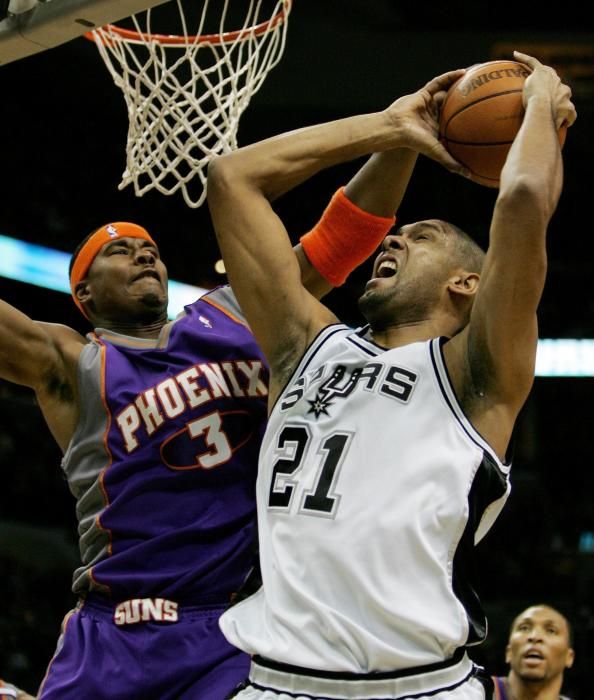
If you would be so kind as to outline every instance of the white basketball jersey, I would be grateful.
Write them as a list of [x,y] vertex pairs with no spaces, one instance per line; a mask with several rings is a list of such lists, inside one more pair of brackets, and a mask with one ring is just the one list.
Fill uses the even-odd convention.
[[228,641],[247,652],[304,668],[361,673],[396,670],[443,661],[458,647],[482,641],[486,633],[486,620],[472,585],[472,551],[475,543],[487,532],[508,497],[508,470],[463,415],[448,380],[439,339],[387,350],[366,339],[365,329],[356,332],[340,324],[327,327],[314,341],[274,406],[261,450],[257,494],[263,588],[222,616],[221,627]]

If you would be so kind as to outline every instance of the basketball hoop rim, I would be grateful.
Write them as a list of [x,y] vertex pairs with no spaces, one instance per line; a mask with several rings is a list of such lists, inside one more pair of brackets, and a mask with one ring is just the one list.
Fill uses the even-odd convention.
[[[292,0],[282,0],[282,8],[273,16],[269,19],[256,25],[239,30],[215,34],[193,35],[184,36],[178,35],[154,34],[146,34],[131,30],[121,28],[111,23],[96,29],[104,29],[119,36],[124,42],[131,43],[144,44],[153,41],[167,47],[172,47],[193,44],[201,44],[222,45],[246,40],[251,37],[265,34],[275,29],[277,25],[282,24],[290,12]],[[99,35],[94,35],[95,30],[84,33],[85,38],[94,41],[98,40],[105,44],[110,42],[110,38]]]

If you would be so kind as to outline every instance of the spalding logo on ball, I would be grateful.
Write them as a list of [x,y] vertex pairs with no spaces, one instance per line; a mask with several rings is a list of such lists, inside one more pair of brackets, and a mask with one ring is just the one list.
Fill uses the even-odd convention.
[[[463,77],[451,86],[442,107],[440,118],[440,137],[450,154],[470,170],[472,180],[490,187],[498,187],[500,174],[512,142],[520,127],[524,116],[522,94],[524,82],[531,72],[530,67],[515,61],[499,60],[479,64],[468,69]],[[559,131],[559,139],[562,147],[567,130],[563,125]]]

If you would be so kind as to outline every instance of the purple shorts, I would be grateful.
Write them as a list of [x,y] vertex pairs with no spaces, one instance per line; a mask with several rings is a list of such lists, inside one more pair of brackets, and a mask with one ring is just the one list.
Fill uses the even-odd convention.
[[220,631],[217,621],[225,608],[218,606],[193,606],[183,607],[158,599],[128,602],[118,606],[95,599],[86,601],[66,616],[56,653],[50,663],[38,696],[39,700],[208,700],[224,700],[238,684],[248,677],[250,658],[228,643]]

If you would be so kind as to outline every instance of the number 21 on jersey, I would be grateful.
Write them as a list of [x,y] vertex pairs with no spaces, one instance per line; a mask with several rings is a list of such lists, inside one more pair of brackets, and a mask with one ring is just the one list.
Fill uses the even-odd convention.
[[[296,507],[301,514],[334,517],[340,502],[340,494],[337,486],[340,475],[340,471],[354,434],[347,432],[334,432],[321,438],[317,445],[313,443],[311,434],[308,426],[286,424],[280,432],[277,441],[276,451],[279,456],[273,466],[268,501],[268,509],[287,512]],[[302,482],[311,480],[304,465],[315,464],[316,472],[312,487],[306,489]]]

